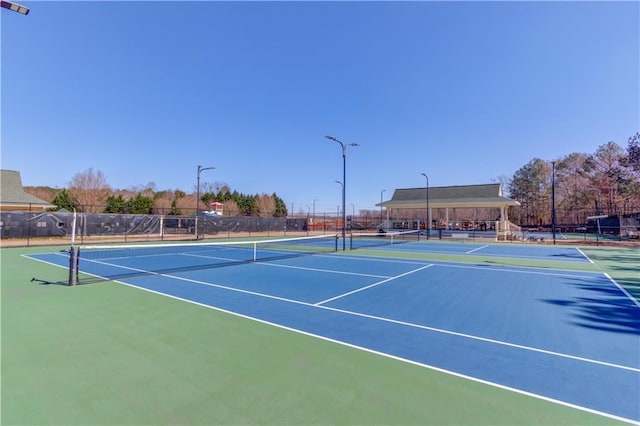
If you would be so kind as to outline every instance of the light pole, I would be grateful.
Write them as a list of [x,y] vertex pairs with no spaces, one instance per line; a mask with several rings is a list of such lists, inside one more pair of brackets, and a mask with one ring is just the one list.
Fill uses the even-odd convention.
[[380,193],[380,204],[381,202],[380,211],[380,218],[381,228],[384,229],[383,220],[383,205],[382,207],[383,199],[383,193],[386,192],[386,189],[382,189]]
[[354,203],[350,203],[350,204],[352,207],[352,213],[351,224],[350,229],[353,230],[353,226],[355,218],[355,207]]
[[215,169],[215,167],[204,167],[198,164],[197,169],[197,190],[196,207],[195,230],[195,236],[197,241],[199,238],[199,214],[200,192],[200,175],[202,171]]
[[3,8],[9,9],[13,11],[24,15],[28,15],[29,11],[29,9],[28,8],[14,2],[10,1],[3,0],[1,1],[0,2],[0,6]]
[[426,181],[426,198],[427,222],[426,226],[427,234],[427,241],[430,237],[431,221],[431,216],[429,206],[429,182],[428,177],[426,173],[421,173],[421,175],[425,177]]
[[552,210],[551,214],[553,242],[554,246],[556,243],[556,223],[555,200],[555,161],[552,161]]
[[346,144],[342,142],[333,136],[328,135],[324,137],[340,144],[342,148],[343,166],[343,179],[341,183],[342,187],[342,206],[343,226],[342,230],[343,246],[343,251],[347,250],[346,249],[346,244],[345,240],[346,236],[346,212],[345,208],[346,200],[346,158],[347,146],[360,146],[356,143],[352,143]]
[[311,219],[311,222],[313,230],[315,230],[316,229],[315,224],[315,217],[316,213],[315,206],[317,200],[318,202],[318,199],[314,199],[313,202],[313,215]]
[[[341,231],[343,242],[343,251],[346,250],[346,241],[345,243],[346,234],[345,230],[346,228],[346,224],[345,203],[344,205],[345,198],[344,194],[345,194],[343,182],[339,181],[334,181],[340,185],[341,185],[342,193],[343,205],[342,203],[342,233]],[[338,206],[338,217],[340,217],[341,215],[340,210],[340,206]]]

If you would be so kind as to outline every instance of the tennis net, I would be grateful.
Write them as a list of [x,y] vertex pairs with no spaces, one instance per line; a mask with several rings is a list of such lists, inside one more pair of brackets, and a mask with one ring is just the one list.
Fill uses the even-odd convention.
[[380,246],[390,245],[414,241],[419,241],[421,236],[419,230],[414,230],[410,231],[385,232],[369,233],[352,233],[350,239],[350,250],[361,248]]
[[106,279],[111,280],[147,274],[163,274],[200,269],[206,269],[243,263],[273,260],[322,253],[337,252],[337,236],[333,235],[266,240],[183,243],[135,244],[88,246],[77,247],[75,251],[75,260],[70,260],[69,285],[79,284],[79,271],[92,275],[91,281]]

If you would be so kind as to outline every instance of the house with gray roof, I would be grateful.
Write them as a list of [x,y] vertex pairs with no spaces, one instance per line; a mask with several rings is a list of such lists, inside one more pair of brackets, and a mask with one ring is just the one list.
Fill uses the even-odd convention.
[[9,170],[0,170],[0,211],[43,211],[47,209],[55,207],[55,205],[49,203],[24,191],[21,178],[20,172]]

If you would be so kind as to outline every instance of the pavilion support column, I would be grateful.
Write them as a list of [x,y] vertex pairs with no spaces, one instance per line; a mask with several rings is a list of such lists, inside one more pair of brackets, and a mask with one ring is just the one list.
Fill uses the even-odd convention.
[[449,230],[450,229],[449,216],[449,209],[448,206],[445,210],[445,229]]
[[500,210],[500,220],[499,229],[497,233],[497,239],[500,240],[506,239],[508,228],[508,223],[506,219],[505,207],[501,205]]

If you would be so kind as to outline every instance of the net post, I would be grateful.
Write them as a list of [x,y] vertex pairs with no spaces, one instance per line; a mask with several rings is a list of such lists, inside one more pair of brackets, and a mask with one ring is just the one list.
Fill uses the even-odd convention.
[[74,285],[74,281],[75,255],[75,250],[73,246],[71,246],[69,253],[69,269],[68,286],[72,286]]
[[75,258],[75,283],[76,285],[79,284],[79,272],[80,252],[80,247],[78,247],[76,251]]

